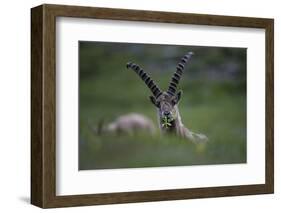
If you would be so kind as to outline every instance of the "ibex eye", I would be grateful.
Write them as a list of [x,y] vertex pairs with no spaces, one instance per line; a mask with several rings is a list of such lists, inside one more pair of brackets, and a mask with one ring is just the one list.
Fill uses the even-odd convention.
[[160,108],[160,102],[156,102],[156,107]]

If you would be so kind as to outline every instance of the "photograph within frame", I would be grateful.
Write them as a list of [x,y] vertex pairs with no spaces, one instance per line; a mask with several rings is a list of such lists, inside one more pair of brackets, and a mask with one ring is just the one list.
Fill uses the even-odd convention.
[[[108,42],[79,41],[79,170],[129,168],[199,165],[228,164],[246,163],[247,159],[246,128],[246,74],[247,48],[241,48],[192,46],[124,43]],[[152,101],[157,97],[159,101],[167,91],[167,98],[158,103]],[[162,113],[170,113],[168,117]],[[159,95],[158,90],[163,94]],[[172,122],[167,122],[170,118]],[[154,98],[149,100],[150,96]]]

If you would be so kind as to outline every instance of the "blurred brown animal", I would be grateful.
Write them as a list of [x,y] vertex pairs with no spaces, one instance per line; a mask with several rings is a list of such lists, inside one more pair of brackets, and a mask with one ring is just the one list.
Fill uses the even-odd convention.
[[120,134],[125,134],[132,135],[141,132],[152,134],[155,134],[156,130],[155,126],[152,121],[152,120],[145,116],[141,114],[135,113],[131,113],[123,115],[122,115],[118,117],[113,121],[105,125],[103,120],[102,119],[99,123],[97,129],[93,129],[94,132],[100,135],[103,134],[107,133]]

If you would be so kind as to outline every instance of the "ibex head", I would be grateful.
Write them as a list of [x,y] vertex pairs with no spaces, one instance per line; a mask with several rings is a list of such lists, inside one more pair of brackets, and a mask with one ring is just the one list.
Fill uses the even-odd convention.
[[181,97],[182,91],[178,91],[177,88],[183,72],[185,64],[186,64],[194,53],[190,52],[184,56],[178,64],[175,72],[172,77],[167,91],[161,91],[155,83],[145,71],[136,64],[132,63],[131,62],[127,63],[127,68],[130,68],[136,72],[145,83],[154,95],[150,97],[151,102],[157,107],[159,112],[159,116],[162,126],[167,128],[172,125],[173,121],[177,118],[178,108],[177,110],[177,105]]

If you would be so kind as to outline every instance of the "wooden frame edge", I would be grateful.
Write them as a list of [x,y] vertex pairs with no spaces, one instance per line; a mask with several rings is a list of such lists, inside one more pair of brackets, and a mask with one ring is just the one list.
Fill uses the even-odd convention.
[[271,19],[266,26],[265,30],[266,42],[266,60],[265,58],[266,64],[266,121],[265,119],[266,127],[266,139],[265,137],[266,145],[266,151],[265,149],[266,155],[266,184],[270,193],[274,193],[274,21],[275,20]]
[[42,184],[43,180],[43,173],[42,162],[43,154],[42,143],[43,145],[42,136],[42,89],[42,70],[43,54],[42,56],[43,48],[43,9],[42,5],[32,9],[31,12],[31,203],[37,206],[43,207],[44,198],[43,193],[44,189]]

